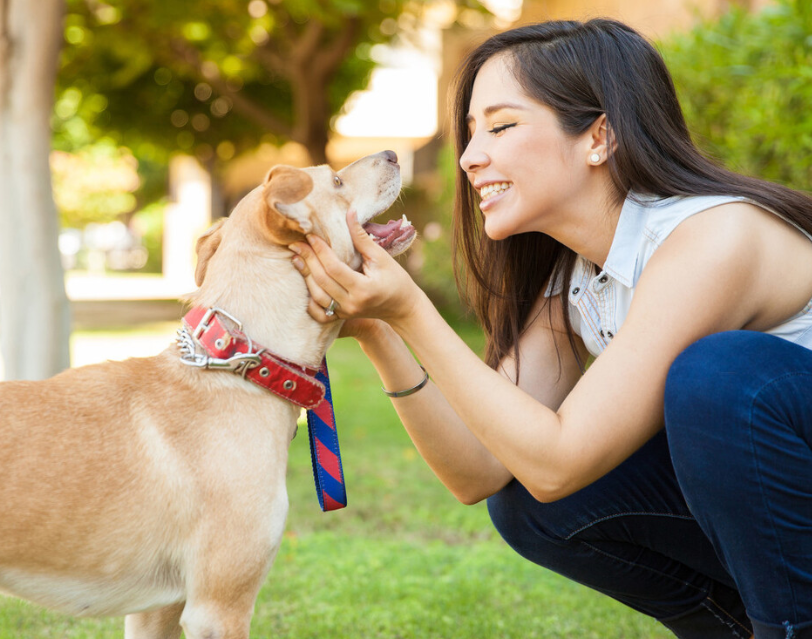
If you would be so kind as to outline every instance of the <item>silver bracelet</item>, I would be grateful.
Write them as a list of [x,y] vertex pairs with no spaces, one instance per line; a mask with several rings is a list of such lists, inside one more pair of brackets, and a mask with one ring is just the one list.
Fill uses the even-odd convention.
[[417,392],[427,384],[429,380],[429,376],[425,368],[421,365],[419,366],[424,373],[424,378],[419,383],[412,387],[401,391],[389,391],[382,387],[381,388],[386,395],[393,398],[405,397]]

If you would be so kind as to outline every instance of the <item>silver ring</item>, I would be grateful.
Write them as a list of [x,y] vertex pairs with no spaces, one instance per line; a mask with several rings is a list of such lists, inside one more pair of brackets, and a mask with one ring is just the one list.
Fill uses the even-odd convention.
[[335,315],[335,311],[338,306],[338,303],[333,299],[331,299],[331,301],[327,308],[325,310],[325,314],[327,317],[331,317]]

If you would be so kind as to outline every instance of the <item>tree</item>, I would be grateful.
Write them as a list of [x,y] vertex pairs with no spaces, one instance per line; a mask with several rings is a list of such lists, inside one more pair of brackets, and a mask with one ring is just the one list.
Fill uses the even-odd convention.
[[809,189],[812,182],[812,123],[809,107],[812,102],[812,6],[808,0],[778,0],[757,14],[735,6],[720,18],[705,21],[688,33],[677,36],[663,43],[661,49],[674,78],[689,126],[699,146],[732,169],[801,189]]
[[140,160],[140,145],[153,153],[161,149],[179,149],[194,153],[205,163],[255,147],[262,137],[274,144],[292,140],[305,146],[313,163],[324,163],[331,120],[353,91],[363,88],[374,65],[370,49],[416,27],[427,8],[443,3],[461,11],[486,12],[475,0],[440,1],[388,0],[213,0],[206,2],[151,0],[68,0],[69,14],[66,21],[67,45],[63,59],[61,96],[71,90],[67,114],[75,113],[131,148]]
[[40,379],[53,375],[69,364],[69,312],[57,243],[58,229],[56,212],[52,197],[48,159],[51,141],[50,120],[58,55],[62,39],[63,0],[0,0],[0,342],[6,379]]

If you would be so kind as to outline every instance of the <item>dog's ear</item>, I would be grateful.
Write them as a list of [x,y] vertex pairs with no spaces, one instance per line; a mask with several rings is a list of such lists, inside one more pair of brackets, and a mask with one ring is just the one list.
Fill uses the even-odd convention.
[[227,218],[222,218],[209,228],[198,240],[196,244],[197,262],[195,273],[195,279],[197,286],[201,286],[204,279],[209,260],[216,251],[220,244],[222,237],[222,227]]
[[305,235],[313,230],[307,206],[298,204],[313,190],[313,178],[304,170],[285,165],[279,165],[272,168],[266,176],[263,187],[263,197],[268,207],[265,219],[266,227],[274,242],[286,246],[294,242],[303,240]]

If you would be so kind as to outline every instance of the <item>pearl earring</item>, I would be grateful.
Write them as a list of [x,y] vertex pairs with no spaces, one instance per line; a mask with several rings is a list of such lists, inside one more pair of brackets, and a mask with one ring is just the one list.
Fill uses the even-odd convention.
[[597,153],[593,153],[590,157],[590,161],[594,163],[598,163],[599,162],[601,158],[599,154]]

